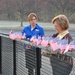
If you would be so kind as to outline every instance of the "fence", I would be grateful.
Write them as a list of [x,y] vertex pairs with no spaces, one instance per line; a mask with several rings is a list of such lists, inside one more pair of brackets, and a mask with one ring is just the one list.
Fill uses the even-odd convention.
[[[68,75],[75,75],[75,63],[74,52],[70,52],[67,54],[65,55],[70,55],[73,59],[73,66],[70,66],[68,69],[67,66],[65,70],[64,68],[66,66],[69,64],[65,62],[64,61],[60,62],[57,63],[56,61],[57,57],[56,59],[57,55],[56,57],[51,57],[51,55],[46,56],[42,55],[42,54],[45,49],[46,48],[40,47],[42,46],[37,46],[33,44],[26,40],[12,40],[8,37],[10,36],[4,35],[1,34],[0,37],[0,74],[6,75],[63,75],[63,73],[64,71],[66,75],[67,75],[68,71],[69,73],[70,68],[72,69],[71,73]],[[62,66],[60,66],[57,65],[61,65],[62,62],[63,62],[64,67]],[[57,66],[59,67],[58,68],[58,70],[56,68],[52,68],[54,67]],[[55,73],[57,71],[58,71],[58,73],[58,74]],[[50,59],[54,58],[54,60],[52,60]],[[53,61],[56,62],[52,64]],[[52,65],[54,66],[52,67],[50,66]],[[55,71],[55,72],[53,72],[54,69]]]

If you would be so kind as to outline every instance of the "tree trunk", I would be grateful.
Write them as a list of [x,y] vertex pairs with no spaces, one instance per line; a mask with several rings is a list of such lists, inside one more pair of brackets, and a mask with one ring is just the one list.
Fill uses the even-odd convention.
[[21,20],[21,28],[23,25],[23,20]]

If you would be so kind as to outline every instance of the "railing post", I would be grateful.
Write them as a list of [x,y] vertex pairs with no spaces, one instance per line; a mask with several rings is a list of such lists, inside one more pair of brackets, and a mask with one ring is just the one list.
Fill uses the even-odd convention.
[[[34,63],[35,63],[35,51],[31,49],[32,47],[31,45],[26,45],[26,48],[25,48],[26,67],[28,69],[28,75],[34,75],[33,69],[36,67],[34,66],[35,64]],[[32,61],[34,62],[32,63],[30,58],[32,57]],[[33,65],[29,66],[29,64],[33,64]],[[25,43],[24,46],[25,46]],[[34,55],[33,55],[34,54]],[[33,57],[32,56],[33,56]]]
[[17,41],[13,40],[13,74],[16,75],[16,42]]
[[40,75],[41,62],[41,48],[38,48],[37,46],[36,51],[36,75]]
[[0,37],[0,74],[2,74],[2,53],[1,46],[2,48],[1,43],[2,45],[1,39],[1,35]]

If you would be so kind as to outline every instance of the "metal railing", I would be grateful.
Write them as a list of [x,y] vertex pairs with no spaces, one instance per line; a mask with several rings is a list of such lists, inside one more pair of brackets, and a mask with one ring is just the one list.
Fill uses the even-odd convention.
[[[66,67],[66,69],[64,69],[64,67],[58,65],[62,65],[61,64],[63,61],[63,65],[66,66],[66,64],[69,64],[67,63],[61,59],[62,61],[60,62],[59,61],[60,60],[57,60],[57,57],[55,57],[52,61],[51,59],[51,55],[46,56],[42,54],[43,52],[46,48],[40,47],[42,46],[37,46],[26,40],[12,40],[8,37],[10,36],[4,35],[1,34],[0,37],[0,74],[7,75],[63,75],[63,70],[66,74],[68,72],[68,68]],[[68,75],[75,75],[75,60],[74,56],[75,56],[74,54],[75,52],[70,52],[69,51],[68,56],[70,55],[70,57],[73,57],[73,64],[71,73]],[[56,67],[54,70],[53,67],[51,65],[56,66],[60,69],[57,70]],[[54,74],[53,70],[58,71],[58,74]],[[50,63],[54,61],[55,63],[51,64],[53,63]],[[59,62],[59,63],[58,63],[55,61],[58,61]]]

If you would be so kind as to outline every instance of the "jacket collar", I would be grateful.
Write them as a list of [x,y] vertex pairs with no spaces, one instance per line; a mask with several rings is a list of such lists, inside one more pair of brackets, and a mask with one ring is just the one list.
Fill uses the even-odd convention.
[[67,30],[63,31],[63,32],[58,34],[57,38],[62,39],[65,35],[69,33],[69,32],[70,31]]
[[[39,27],[37,23],[34,29],[38,29]],[[31,25],[29,25],[29,29],[31,29]]]

